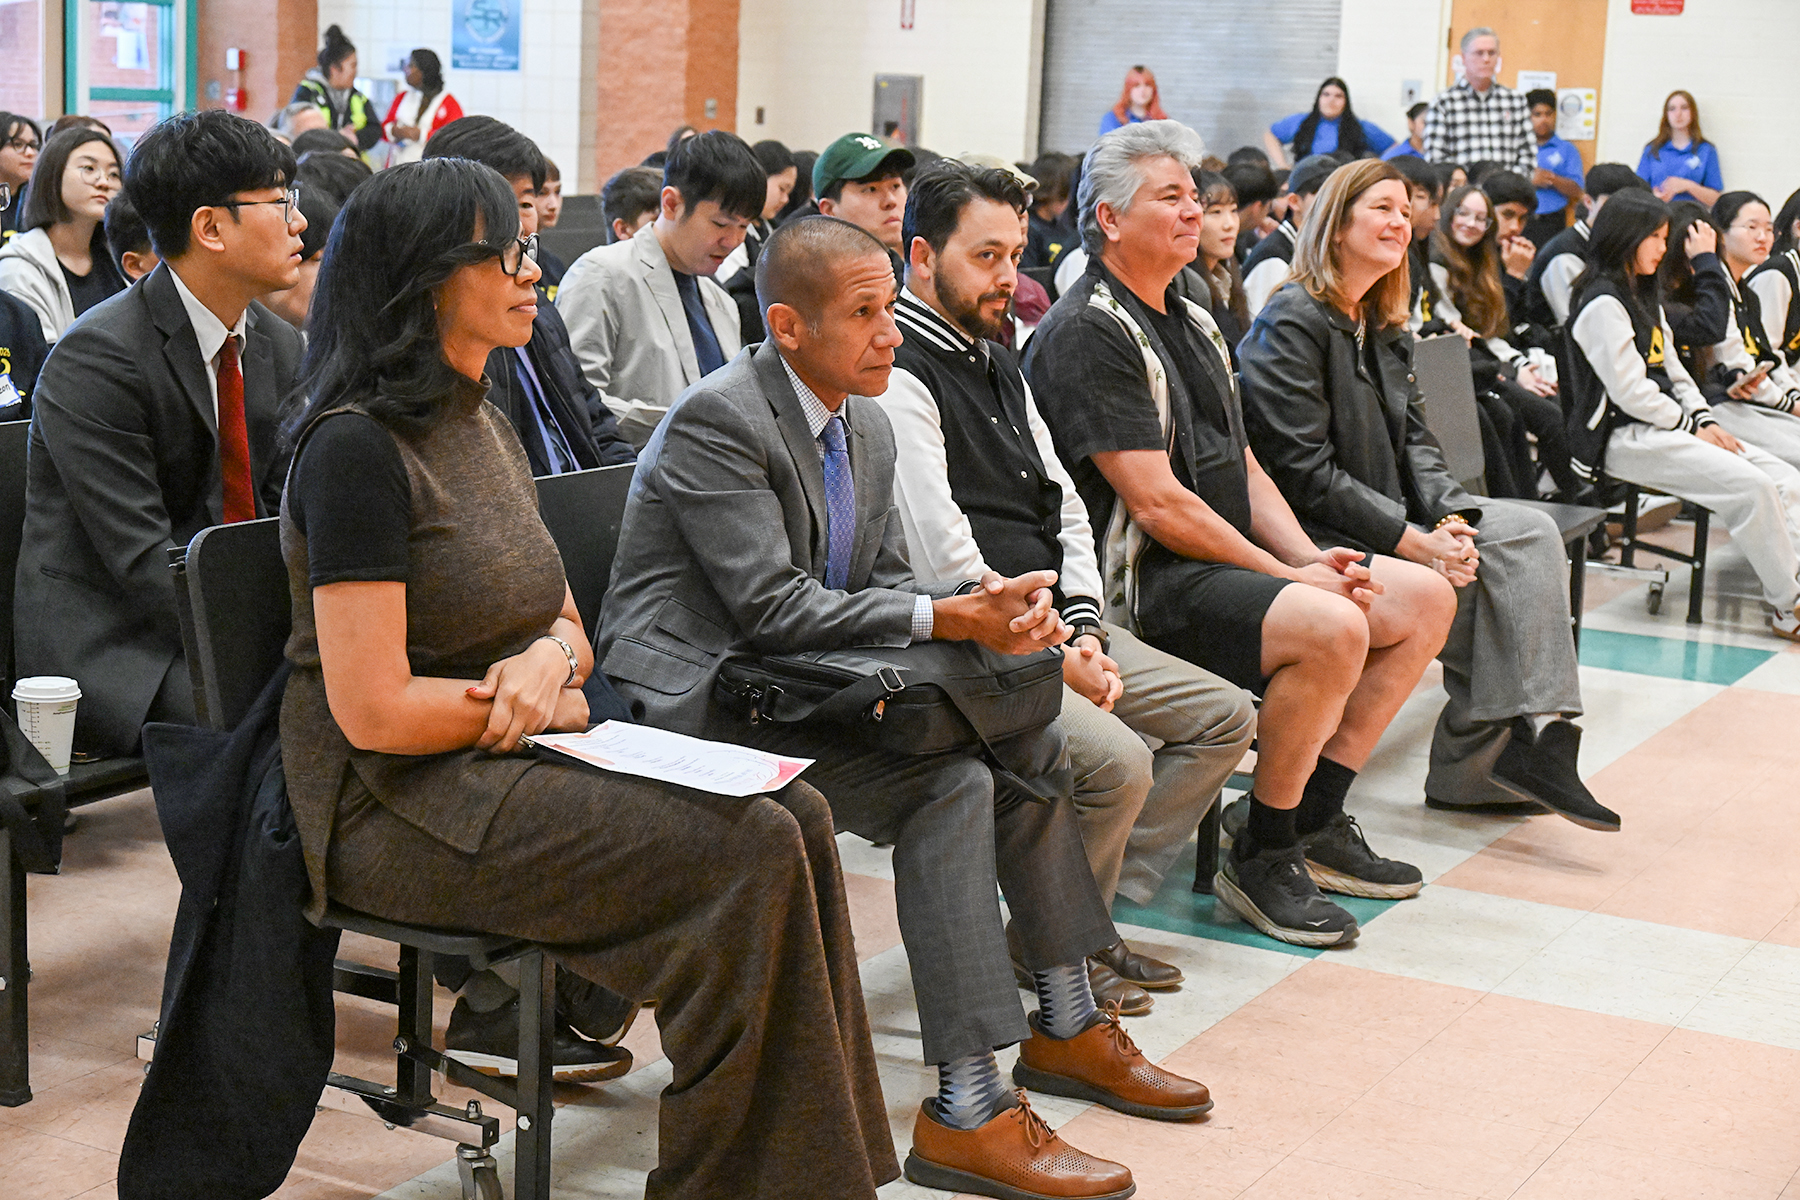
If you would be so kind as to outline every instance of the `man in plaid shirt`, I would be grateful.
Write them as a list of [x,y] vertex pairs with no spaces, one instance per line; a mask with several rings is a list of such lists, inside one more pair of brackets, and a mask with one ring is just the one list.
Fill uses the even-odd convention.
[[1498,36],[1492,28],[1478,27],[1466,32],[1461,41],[1465,79],[1438,95],[1430,104],[1425,123],[1423,156],[1429,161],[1469,164],[1486,160],[1502,162],[1529,179],[1536,167],[1536,144],[1525,94],[1497,83],[1495,78],[1500,59]]

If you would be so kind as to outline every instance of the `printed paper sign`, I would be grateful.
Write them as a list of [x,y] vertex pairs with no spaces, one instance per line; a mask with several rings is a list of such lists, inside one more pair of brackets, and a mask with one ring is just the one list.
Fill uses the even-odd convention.
[[1597,114],[1597,90],[1592,88],[1567,88],[1558,91],[1557,135],[1565,140],[1572,141],[1594,140],[1596,136]]
[[743,746],[701,739],[640,725],[609,721],[584,734],[540,734],[529,739],[533,745],[542,746],[601,769],[648,778],[722,795],[743,797],[775,791],[787,785],[816,760],[781,756]]
[[520,0],[456,0],[453,7],[452,48],[452,67],[465,70],[516,71],[520,69]]

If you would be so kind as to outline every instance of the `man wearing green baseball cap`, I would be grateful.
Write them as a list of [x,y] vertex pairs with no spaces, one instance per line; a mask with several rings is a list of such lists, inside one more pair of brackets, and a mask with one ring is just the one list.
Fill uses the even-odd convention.
[[907,194],[903,173],[913,167],[916,158],[910,150],[865,133],[851,133],[837,139],[818,157],[813,170],[813,183],[820,213],[849,221],[877,237],[895,256],[900,253],[902,224]]

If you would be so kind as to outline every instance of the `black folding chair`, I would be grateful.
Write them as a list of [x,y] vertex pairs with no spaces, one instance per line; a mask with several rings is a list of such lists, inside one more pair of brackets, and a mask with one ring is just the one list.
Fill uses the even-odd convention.
[[[498,1119],[483,1113],[478,1100],[458,1109],[438,1102],[431,1091],[434,1071],[517,1111],[515,1200],[549,1200],[552,1113],[552,1040],[555,1027],[554,965],[540,946],[511,937],[390,921],[332,904],[322,924],[398,944],[400,966],[394,971],[339,960],[334,983],[337,990],[397,1006],[396,1081],[389,1086],[332,1072],[320,1103],[455,1142],[465,1200],[499,1200],[502,1194],[490,1149],[501,1136]],[[278,666],[290,628],[290,599],[275,518],[204,529],[183,552],[172,552],[184,635],[202,721],[216,730],[236,725]],[[439,954],[466,957],[478,969],[517,959],[520,967],[520,1039],[516,1085],[481,1074],[436,1050],[432,1040],[433,956]],[[140,1058],[153,1051],[154,1032],[140,1040]]]
[[[1414,370],[1421,390],[1427,427],[1438,441],[1451,474],[1467,491],[1485,496],[1485,461],[1467,343],[1459,336],[1452,334],[1417,340],[1414,350]],[[1605,522],[1605,509],[1532,500],[1508,500],[1544,511],[1556,524],[1570,561],[1570,605],[1572,634],[1578,647],[1581,634],[1589,536]]]
[[594,635],[619,538],[621,519],[636,465],[629,463],[540,478],[536,480],[541,518],[557,546],[564,563],[566,577],[587,634]]

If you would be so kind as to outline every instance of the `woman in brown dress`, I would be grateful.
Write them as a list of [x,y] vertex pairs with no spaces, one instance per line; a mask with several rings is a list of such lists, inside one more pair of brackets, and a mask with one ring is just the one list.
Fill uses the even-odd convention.
[[649,1175],[647,1197],[869,1197],[898,1171],[873,1060],[829,810],[804,783],[770,796],[737,800],[519,755],[520,736],[587,727],[583,684],[593,660],[554,545],[540,520],[524,454],[507,419],[485,401],[482,368],[491,350],[530,339],[538,271],[519,232],[516,197],[497,172],[465,160],[437,159],[384,172],[354,192],[335,224],[317,283],[294,465],[282,511],[282,541],[293,593],[294,626],[281,730],[288,784],[315,896],[393,920],[480,929],[545,942],[565,968],[630,997],[653,998],[674,1079],[662,1097],[659,1167]]

